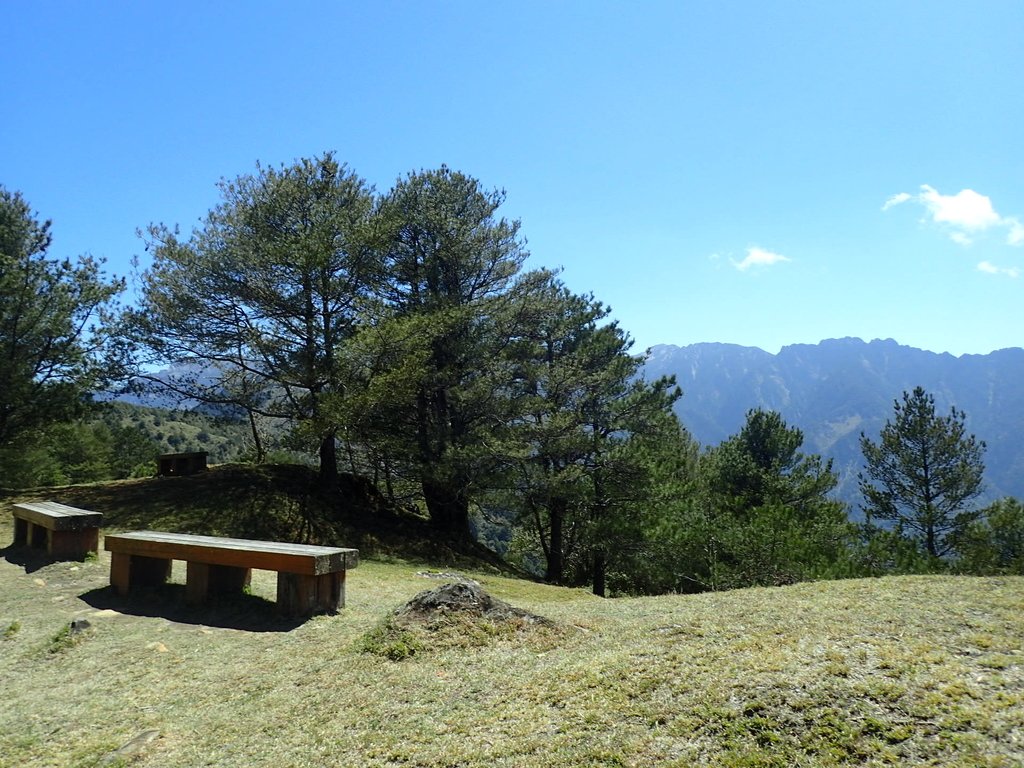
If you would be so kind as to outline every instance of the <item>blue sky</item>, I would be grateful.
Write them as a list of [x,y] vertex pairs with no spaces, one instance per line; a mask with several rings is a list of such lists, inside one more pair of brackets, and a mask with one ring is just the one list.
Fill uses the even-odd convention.
[[123,275],[134,255],[147,262],[135,230],[157,220],[191,229],[218,200],[217,181],[330,150],[382,192],[408,171],[448,164],[508,193],[504,215],[521,220],[533,266],[561,267],[567,285],[605,301],[641,348],[660,343],[730,342],[767,349],[837,337],[893,338],[901,343],[956,355],[1024,345],[1024,108],[1018,81],[1024,69],[1024,2],[897,2],[528,2],[36,2],[5,2],[0,38],[0,184],[21,192],[42,217],[53,219],[54,255],[94,254]]

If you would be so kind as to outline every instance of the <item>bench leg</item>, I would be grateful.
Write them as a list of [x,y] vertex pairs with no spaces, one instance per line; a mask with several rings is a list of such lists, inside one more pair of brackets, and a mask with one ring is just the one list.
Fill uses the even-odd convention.
[[51,531],[48,540],[48,552],[51,557],[57,558],[84,559],[89,552],[98,550],[98,528],[88,528],[78,531]]
[[278,572],[277,599],[278,610],[283,614],[289,616],[303,616],[315,613],[334,612],[345,605],[345,571],[313,576],[282,572]]
[[38,549],[49,549],[49,531],[45,527],[29,522],[28,525],[28,543],[30,547]]
[[210,594],[239,594],[251,583],[251,569],[242,567],[214,565],[189,561],[187,565],[186,582],[186,600],[191,603],[202,603]]
[[118,594],[123,595],[127,594],[130,588],[130,572],[131,556],[124,553],[116,552],[112,552],[111,557],[110,583],[116,590]]
[[18,547],[23,547],[28,545],[29,541],[29,529],[30,523],[22,518],[14,517],[14,535],[13,546]]
[[172,561],[168,559],[147,557],[117,552],[112,552],[110,581],[120,595],[126,595],[132,588],[140,586],[157,586],[164,583],[170,578]]

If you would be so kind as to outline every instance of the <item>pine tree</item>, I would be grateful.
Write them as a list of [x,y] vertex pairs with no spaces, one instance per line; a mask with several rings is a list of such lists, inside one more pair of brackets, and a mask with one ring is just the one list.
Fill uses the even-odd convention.
[[221,185],[222,201],[187,240],[165,226],[149,227],[147,248],[153,252],[153,263],[143,276],[142,307],[127,317],[126,332],[137,341],[144,375],[147,366],[179,364],[157,382],[190,399],[242,407],[250,416],[257,449],[261,445],[254,414],[291,420],[319,449],[321,479],[329,485],[337,475],[336,426],[324,414],[324,399],[344,388],[338,374],[342,347],[355,331],[379,278],[378,257],[370,236],[373,196],[364,181],[328,154],[279,168],[264,168]]
[[680,429],[671,408],[680,393],[670,378],[648,383],[638,377],[643,358],[629,354],[632,342],[617,324],[608,320],[609,309],[589,296],[575,295],[553,277],[532,296],[522,334],[511,347],[514,413],[512,473],[513,500],[519,503],[522,521],[530,528],[544,554],[546,579],[555,583],[590,581],[596,594],[606,593],[608,572],[640,546],[645,522],[643,511],[655,494],[651,464],[645,463],[640,445]]
[[100,262],[90,257],[57,259],[48,257],[51,238],[49,221],[40,222],[20,194],[0,187],[0,463],[18,462],[26,450],[25,437],[43,432],[51,425],[75,419],[83,413],[92,393],[115,373],[109,329],[117,295],[124,288],[124,280],[104,277]]
[[953,407],[948,416],[937,415],[933,396],[919,386],[911,393],[904,392],[901,401],[894,402],[894,418],[883,427],[878,444],[861,434],[860,441],[866,468],[859,475],[860,490],[864,498],[863,508],[868,517],[893,522],[898,533],[915,541],[928,556],[940,559],[956,550],[959,538],[980,513],[968,506],[982,492],[984,443],[965,431],[965,413]]
[[756,409],[748,412],[742,430],[702,456],[701,475],[704,486],[703,515],[698,528],[704,538],[702,563],[696,562],[694,581],[704,579],[710,588],[780,584],[829,573],[842,556],[851,532],[843,504],[828,497],[838,480],[832,469],[831,460],[823,462],[820,456],[800,453],[804,437],[800,429],[789,427],[778,413]]
[[519,222],[501,219],[497,212],[504,200],[504,192],[484,190],[476,179],[444,167],[437,170],[412,173],[400,180],[379,205],[379,242],[388,276],[383,293],[387,314],[382,329],[369,329],[372,336],[390,341],[402,354],[381,353],[375,375],[403,372],[405,399],[391,397],[386,410],[396,432],[391,443],[405,446],[399,457],[416,477],[431,521],[437,528],[459,537],[469,536],[469,504],[494,462],[485,442],[493,437],[493,428],[503,422],[500,412],[502,352],[515,332],[516,277],[527,253],[519,237]]

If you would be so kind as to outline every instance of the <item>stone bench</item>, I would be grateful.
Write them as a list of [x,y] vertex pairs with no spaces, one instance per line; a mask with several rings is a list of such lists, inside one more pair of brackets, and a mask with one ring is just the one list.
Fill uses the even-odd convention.
[[105,549],[112,552],[110,582],[121,595],[127,594],[132,587],[160,585],[170,577],[172,560],[186,561],[186,600],[192,603],[204,602],[211,594],[242,592],[250,582],[252,569],[277,571],[277,605],[280,612],[289,616],[303,616],[321,612],[334,612],[345,604],[345,571],[358,566],[358,550],[342,548],[149,531],[105,535]]
[[52,558],[84,559],[89,552],[94,552],[98,550],[99,529],[102,524],[102,514],[69,506],[51,501],[15,503],[12,507],[14,522],[14,546],[27,546],[45,550]]

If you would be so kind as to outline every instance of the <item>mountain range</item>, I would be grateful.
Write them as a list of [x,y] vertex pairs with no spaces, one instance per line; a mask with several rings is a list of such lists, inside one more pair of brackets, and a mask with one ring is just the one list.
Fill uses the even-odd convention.
[[918,385],[934,396],[938,415],[947,415],[953,406],[965,413],[967,430],[986,443],[984,501],[1007,496],[1024,497],[1024,348],[1007,348],[983,355],[952,356],[904,346],[891,339],[866,342],[852,337],[783,347],[776,355],[757,348],[721,343],[704,343],[685,346],[659,345],[651,347],[643,374],[649,379],[672,373],[684,392],[675,409],[692,435],[704,446],[714,445],[742,429],[747,410],[760,408],[777,411],[790,426],[799,428],[804,434],[803,452],[832,458],[840,480],[835,496],[851,504],[853,517],[859,517],[860,494],[856,482],[862,463],[859,439],[862,432],[876,442],[885,423],[893,417],[895,401]]
[[[965,413],[967,429],[986,443],[984,502],[1010,495],[1024,500],[1024,348],[1007,348],[983,355],[950,356],[905,346],[890,339],[866,342],[854,337],[783,347],[777,354],[735,344],[701,343],[681,347],[667,344],[652,346],[643,372],[647,379],[673,374],[684,393],[675,407],[679,418],[702,446],[713,446],[742,429],[747,410],[761,408],[778,411],[790,426],[799,428],[804,434],[803,452],[831,458],[840,481],[834,495],[850,504],[852,518],[860,517],[857,475],[863,466],[859,440],[862,432],[876,442],[900,395],[920,386],[934,396],[938,413],[946,416],[953,405]],[[156,391],[103,396],[150,407],[191,409],[199,405]],[[212,373],[188,369],[189,373],[212,379]],[[184,370],[172,367],[156,377]]]

